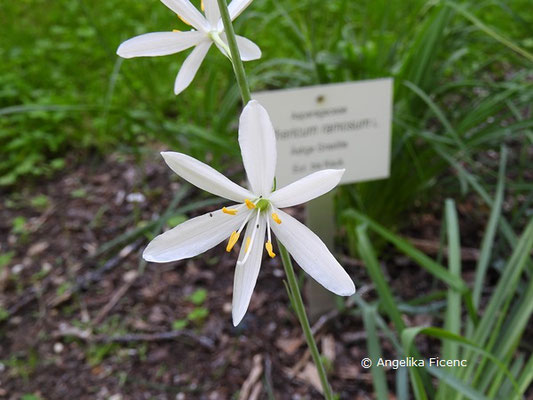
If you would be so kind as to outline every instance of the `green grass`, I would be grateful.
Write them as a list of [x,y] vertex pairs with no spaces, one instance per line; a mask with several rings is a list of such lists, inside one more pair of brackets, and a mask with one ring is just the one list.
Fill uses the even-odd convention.
[[[255,0],[237,22],[236,31],[260,44],[263,60],[245,64],[253,91],[391,76],[395,77],[395,94],[391,177],[386,180],[344,186],[339,190],[338,209],[348,210],[343,219],[352,252],[363,258],[380,299],[371,305],[359,299],[372,358],[383,352],[374,332],[382,331],[401,355],[418,354],[415,337],[423,334],[442,341],[442,357],[467,358],[473,362],[461,370],[397,370],[396,391],[398,399],[408,399],[410,390],[416,398],[519,398],[533,381],[533,358],[524,349],[523,333],[533,311],[533,289],[530,257],[533,233],[530,211],[533,200],[533,186],[525,172],[530,168],[530,148],[533,142],[533,84],[530,79],[533,63],[532,14],[529,0],[495,1],[447,1]],[[230,63],[213,48],[191,86],[177,98],[172,91],[174,78],[187,53],[157,58],[118,59],[114,51],[123,40],[145,32],[187,28],[157,0],[109,0],[101,3],[84,0],[28,0],[0,2],[0,157],[0,185],[19,184],[33,177],[52,174],[80,155],[121,151],[142,155],[153,152],[154,141],[204,160],[221,169],[240,163],[238,149],[235,145],[239,98]],[[424,254],[395,233],[413,207],[444,196],[460,199],[473,193],[489,210],[472,283],[465,280],[460,255],[460,236],[455,201],[445,202],[443,237],[450,251],[447,265]],[[387,241],[446,288],[406,303],[392,290],[380,267],[380,250]],[[173,225],[192,208],[214,203],[210,200],[182,207],[107,244],[101,251],[107,251],[166,223]],[[405,327],[404,313],[431,312],[438,314],[440,327]],[[371,369],[376,394],[381,398],[390,390],[382,372]],[[523,198],[522,205],[504,213],[504,191],[514,199]],[[499,279],[484,298],[488,275],[495,268]],[[13,232],[24,237],[24,220],[13,225]],[[34,198],[35,206],[46,208],[46,199]],[[73,191],[72,197],[84,197],[83,191]]]
[[[346,202],[357,202],[371,214],[392,221],[424,191],[435,184],[435,178],[447,165],[447,161],[435,157],[435,145],[450,156],[469,161],[468,154],[529,130],[533,124],[531,117],[523,114],[523,107],[531,101],[531,85],[522,72],[532,64],[514,48],[531,53],[530,16],[520,13],[528,1],[516,0],[507,5],[496,3],[465,3],[463,14],[446,5],[431,6],[424,1],[403,2],[365,1],[295,1],[256,0],[238,20],[237,30],[255,40],[263,50],[263,60],[246,64],[253,90],[388,76],[396,77],[393,180],[366,184],[347,189]],[[0,27],[0,147],[4,156],[0,162],[0,183],[9,184],[24,176],[48,174],[64,167],[64,158],[70,150],[93,148],[103,152],[119,149],[136,152],[146,151],[144,144],[156,140],[204,159],[207,148],[217,164],[238,160],[238,150],[233,145],[238,97],[229,63],[215,51],[211,51],[193,85],[178,98],[172,94],[173,80],[186,54],[165,57],[122,60],[115,55],[116,48],[124,39],[146,32],[186,27],[157,0],[108,1],[97,3],[84,0],[47,2],[43,0],[28,0],[21,2],[3,2],[0,6],[0,16],[7,22]],[[387,200],[375,200],[377,193],[394,193],[397,200],[393,208]],[[450,97],[462,105],[454,108]],[[516,120],[502,128],[500,122]],[[495,120],[489,124],[485,122],[490,115]]]
[[[367,217],[353,210],[345,211],[344,218],[355,221],[360,253],[379,296],[376,306],[389,316],[403,345],[397,349],[399,357],[408,355],[420,358],[414,346],[415,337],[422,334],[442,340],[441,359],[467,359],[468,366],[442,369],[426,368],[427,370],[409,369],[413,392],[416,399],[439,398],[443,399],[460,398],[478,399],[491,398],[520,399],[533,380],[533,375],[525,361],[529,353],[527,339],[524,335],[527,324],[533,313],[533,283],[529,276],[530,255],[533,248],[533,218],[530,218],[511,253],[507,258],[498,280],[488,297],[484,299],[486,306],[480,307],[479,287],[485,284],[485,259],[489,258],[493,239],[492,233],[498,220],[498,212],[494,210],[486,228],[486,232],[480,252],[481,256],[476,270],[475,303],[471,304],[472,298],[470,289],[461,283],[460,236],[456,209],[453,200],[447,200],[445,216],[447,230],[448,254],[450,275],[442,273],[446,268],[424,255],[403,239],[387,230]],[[401,293],[394,293],[386,281],[366,232],[369,228],[430,273],[434,279],[443,282],[448,288],[445,313],[441,317],[443,327],[405,327],[398,304],[397,296],[401,299]],[[428,373],[440,379],[438,387],[428,386],[423,376]],[[375,344],[369,342],[369,354],[376,351]],[[374,376],[376,386],[381,384],[382,378]],[[498,186],[502,188],[504,175],[501,174]],[[493,207],[502,206],[499,200]],[[462,313],[473,307],[473,312]],[[451,280],[452,275],[458,282]]]

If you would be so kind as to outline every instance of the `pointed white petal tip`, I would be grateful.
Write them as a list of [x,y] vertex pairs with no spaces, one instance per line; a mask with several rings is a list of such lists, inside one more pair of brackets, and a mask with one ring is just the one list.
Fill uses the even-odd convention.
[[340,296],[351,296],[355,294],[356,292],[356,288],[353,282],[353,281],[350,280],[349,284],[347,283],[346,282],[343,286],[345,287],[340,288],[336,293]]
[[179,154],[181,154],[176,152],[170,151],[161,151],[160,154],[164,160],[167,165],[170,161],[170,159],[173,155],[175,156]]
[[143,259],[148,262],[158,262],[154,256],[147,251],[148,250],[148,246],[144,251],[142,255]]
[[252,99],[246,104],[245,109],[248,108],[259,106],[262,107],[258,101],[254,99]]
[[245,316],[248,310],[248,307],[247,307],[243,310],[236,309],[232,310],[232,322],[234,327],[236,327],[241,323]]
[[232,317],[232,322],[234,327],[237,327],[242,320],[244,316],[245,315],[239,316],[241,317],[234,315]]

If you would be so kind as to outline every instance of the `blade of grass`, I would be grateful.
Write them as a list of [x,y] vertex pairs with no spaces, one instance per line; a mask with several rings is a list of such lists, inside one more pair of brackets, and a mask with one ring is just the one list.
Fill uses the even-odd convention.
[[[525,361],[525,354],[519,354],[516,358],[511,367],[510,371],[514,377],[518,378],[520,374],[524,367]],[[497,398],[512,398],[513,390],[512,386],[509,381],[505,381],[501,386],[497,395]]]
[[[460,237],[457,213],[454,201],[448,198],[445,203],[445,215],[448,243],[448,257],[450,274],[451,273],[458,277],[461,277],[461,256]],[[457,335],[460,335],[461,319],[461,294],[449,287],[447,297],[447,307],[445,316],[444,329]],[[458,344],[450,341],[444,341],[442,348],[442,358],[449,360],[458,359],[459,349]],[[437,398],[444,399],[449,398],[450,394],[448,387],[441,384],[437,392]]]
[[407,241],[396,235],[371,219],[365,215],[353,209],[343,212],[343,217],[365,223],[375,232],[394,245],[399,250],[417,263],[435,277],[458,290],[462,293],[468,291],[468,287],[464,281],[450,273],[446,268],[434,261],[416,248]]
[[377,331],[374,317],[376,312],[372,309],[371,305],[363,308],[363,321],[366,333],[367,333],[367,346],[369,354],[369,358],[373,361],[371,368],[372,381],[377,399],[387,399],[389,394],[384,369],[380,366],[377,365],[377,361],[382,358],[382,352]]
[[[358,240],[358,250],[375,285],[384,309],[394,324],[396,329],[400,334],[406,327],[404,322],[398,309],[390,288],[386,281],[377,259],[375,253],[366,233],[366,225],[359,225],[356,229]],[[430,382],[425,374],[421,374],[413,368],[411,376],[413,382],[416,386],[415,395],[418,399],[427,399],[426,388],[433,396],[432,389],[433,389]]]
[[[462,336],[455,334],[444,329],[433,327],[410,327],[412,328],[407,328],[402,332],[401,339],[406,354],[412,354],[411,350],[415,339],[418,335],[422,334],[443,340],[452,341],[464,347],[469,349],[475,353],[480,354],[495,364],[500,371],[502,371],[512,384],[516,394],[518,393],[519,387],[513,376],[507,368],[499,359],[472,340],[467,339]],[[458,392],[458,394],[468,397],[469,393]],[[467,358],[464,358],[470,365],[471,359]]]
[[[529,255],[533,247],[533,217],[524,230],[522,235],[510,258],[503,269],[503,272],[480,321],[473,333],[471,340],[483,347],[487,342],[490,346],[494,345],[501,328],[509,306],[514,297],[520,276],[526,267]],[[468,366],[468,369],[463,370],[461,375],[463,379],[469,379],[476,369],[475,381],[483,374],[483,369],[487,361],[482,361],[478,368]],[[474,357],[471,351],[465,354],[464,358],[470,360]]]
[[[481,393],[459,379],[455,376],[451,374],[446,372],[445,368],[430,367],[426,366],[425,368],[429,373],[437,378],[442,386],[448,389],[454,389],[455,392],[459,392],[466,397],[473,400],[488,400],[488,398]],[[446,397],[440,397],[444,399],[449,399]],[[439,393],[447,393],[443,391]]]
[[530,356],[527,363],[523,369],[522,373],[519,377],[518,380],[519,394],[520,396],[524,394],[525,392],[530,386],[533,381],[533,355],[530,355]]
[[[520,299],[516,308],[507,319],[503,326],[504,330],[495,347],[494,354],[500,359],[505,359],[510,361],[518,345],[533,312],[533,280],[530,280],[526,293]],[[505,377],[501,374],[491,381],[494,371],[494,366],[489,365],[483,375],[479,387],[484,388],[491,384],[489,395],[495,395],[501,385],[501,380]]]
[[411,82],[406,81],[402,83],[407,87],[423,100],[426,104],[433,112],[442,124],[451,137],[453,138],[460,149],[464,151],[468,151],[462,140],[457,132],[453,127],[440,108],[424,91],[417,86]]
[[503,146],[500,155],[500,163],[498,177],[498,181],[496,189],[496,194],[492,206],[492,208],[488,223],[483,237],[480,255],[476,267],[475,281],[473,291],[473,301],[475,306],[478,307],[479,305],[483,284],[490,260],[498,223],[501,213],[501,209],[503,201],[505,181],[505,173],[507,158],[507,149]]
[[491,327],[494,321],[494,316],[497,315],[501,306],[508,298],[514,294],[520,276],[524,269],[529,258],[529,255],[533,247],[533,217],[526,227],[519,241],[503,271],[504,271],[498,282],[497,286],[474,334],[474,340],[476,343],[483,344],[488,336],[491,332]]
[[386,281],[378,261],[366,233],[366,226],[361,225],[356,228],[358,240],[358,250],[364,262],[368,272],[374,284],[379,295],[385,311],[393,322],[398,332],[405,330],[405,324],[397,307],[396,303],[389,286]]
[[471,22],[480,30],[490,36],[494,39],[527,59],[531,62],[533,62],[533,55],[519,46],[515,44],[504,36],[498,33],[489,27],[468,11],[464,7],[453,2],[445,2],[446,5],[452,8]]

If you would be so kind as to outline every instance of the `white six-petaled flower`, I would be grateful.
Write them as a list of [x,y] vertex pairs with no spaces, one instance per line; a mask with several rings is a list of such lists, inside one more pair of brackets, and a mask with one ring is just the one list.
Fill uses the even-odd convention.
[[279,208],[295,206],[320,196],[332,190],[339,182],[344,171],[331,169],[315,172],[278,190],[272,191],[277,157],[275,132],[267,112],[257,101],[252,100],[245,107],[240,118],[238,141],[240,145],[244,166],[250,186],[249,190],[236,184],[209,166],[187,155],[174,152],[163,152],[162,156],[170,168],[181,177],[196,186],[213,194],[238,203],[192,219],[158,236],[150,242],[142,255],[147,261],[168,262],[196,256],[229,238],[226,250],[231,251],[245,227],[244,240],[239,253],[234,279],[232,314],[235,327],[242,319],[248,307],[258,277],[264,246],[270,257],[274,257],[271,236],[271,229],[300,266],[326,289],[343,296],[352,295],[355,291],[354,283],[317,235]]
[[[196,47],[185,60],[176,78],[174,89],[176,95],[180,93],[187,88],[194,78],[211,45],[215,43],[222,53],[230,57],[223,25],[218,7],[217,0],[202,0],[202,7],[205,12],[205,16],[187,0],[161,0],[167,7],[177,14],[180,19],[194,28],[189,31],[156,32],[144,34],[125,41],[118,47],[117,54],[124,58],[129,58],[147,56],[162,56],[177,53],[194,46]],[[237,35],[236,39],[242,61],[254,60],[261,57],[261,52],[258,46],[248,39]],[[235,19],[253,0],[233,0],[228,7],[231,20]]]

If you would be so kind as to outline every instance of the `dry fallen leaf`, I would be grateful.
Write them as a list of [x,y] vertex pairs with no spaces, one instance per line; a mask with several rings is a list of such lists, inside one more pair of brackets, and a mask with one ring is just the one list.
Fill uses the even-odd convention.
[[322,355],[327,359],[333,364],[335,360],[336,355],[335,350],[335,340],[333,336],[334,335],[325,335],[322,339],[321,343],[322,345]]
[[263,358],[261,354],[258,354],[253,357],[253,365],[249,375],[243,384],[240,391],[239,400],[252,400],[252,393],[257,397],[259,393],[255,394],[256,390],[254,386],[260,378],[263,372]]
[[263,386],[262,382],[260,381],[258,382],[257,382],[253,388],[248,400],[258,400],[262,390]]
[[297,375],[298,378],[307,383],[311,385],[323,395],[323,390],[321,384],[319,375],[315,365],[309,362],[305,366],[303,370]]
[[275,343],[277,347],[283,351],[288,355],[293,355],[303,343],[303,340],[300,338],[280,338]]
[[350,365],[342,365],[344,366],[338,368],[336,372],[336,375],[340,378],[344,380],[351,380],[356,379],[359,377],[360,373],[360,367],[357,365],[352,365],[348,364]]
[[34,244],[29,247],[27,254],[30,258],[31,257],[41,254],[44,251],[49,247],[49,243],[47,242],[42,241]]

